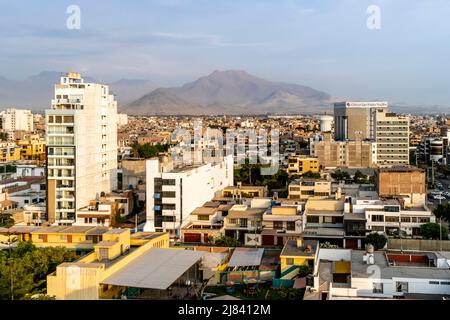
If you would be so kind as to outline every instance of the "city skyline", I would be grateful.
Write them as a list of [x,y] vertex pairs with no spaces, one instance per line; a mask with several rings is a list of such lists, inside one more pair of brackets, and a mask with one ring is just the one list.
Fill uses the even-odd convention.
[[[450,30],[446,18],[450,12],[450,5],[444,1],[432,1],[425,3],[417,1],[348,1],[309,3],[302,1],[240,1],[216,3],[201,1],[149,1],[135,6],[117,2],[97,3],[63,1],[50,5],[0,2],[0,33],[4,44],[0,50],[0,76],[10,79],[22,79],[45,70],[69,70],[78,71],[102,81],[113,81],[123,78],[148,79],[163,87],[180,85],[216,70],[240,69],[269,80],[302,84],[330,93],[333,97],[357,100],[387,100],[396,105],[448,105],[450,96],[444,85],[449,82],[449,67],[446,62],[450,49],[445,40]],[[70,30],[66,28],[67,6],[77,4],[81,11],[81,30]],[[369,15],[366,9],[371,5],[377,5],[381,11],[381,29],[369,30],[366,24]]]

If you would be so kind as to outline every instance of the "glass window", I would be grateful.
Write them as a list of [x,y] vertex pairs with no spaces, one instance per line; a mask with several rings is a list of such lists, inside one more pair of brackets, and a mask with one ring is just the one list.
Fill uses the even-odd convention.
[[383,293],[383,283],[373,283],[373,293]]
[[286,264],[289,265],[293,265],[294,263],[294,259],[292,258],[287,258],[286,260]]
[[408,283],[406,282],[396,282],[396,292],[400,292],[407,293],[408,291]]
[[291,221],[290,221],[288,222],[287,223],[287,230],[290,231],[295,231],[295,222]]
[[283,228],[283,222],[281,221],[274,221],[273,224],[273,229],[278,230],[282,230]]

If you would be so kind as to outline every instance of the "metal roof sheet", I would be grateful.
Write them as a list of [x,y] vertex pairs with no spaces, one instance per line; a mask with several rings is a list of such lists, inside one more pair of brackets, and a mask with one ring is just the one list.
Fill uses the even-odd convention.
[[250,266],[260,266],[264,250],[263,248],[258,249],[252,248],[236,248],[234,251],[232,256],[228,264],[229,267]]
[[169,287],[198,261],[202,258],[203,253],[198,251],[154,248],[136,259],[101,282],[106,284],[129,287],[165,290]]

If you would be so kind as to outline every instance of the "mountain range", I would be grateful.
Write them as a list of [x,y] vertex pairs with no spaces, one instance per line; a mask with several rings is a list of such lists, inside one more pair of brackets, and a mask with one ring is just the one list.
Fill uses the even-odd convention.
[[[332,105],[337,99],[327,93],[303,85],[269,81],[254,76],[242,70],[235,70],[221,71],[216,70],[212,73],[178,87],[163,88],[149,80],[123,79],[109,83],[111,90],[116,96],[119,106],[119,111],[132,115],[207,115],[230,114],[283,114],[320,113],[332,111]],[[45,71],[22,80],[13,80],[0,76],[0,110],[8,107],[27,108],[37,112],[41,112],[50,107],[50,101],[53,97],[54,85],[59,82],[60,72]],[[395,112],[404,113],[441,113],[450,111],[448,107],[440,106],[423,106],[391,105],[390,109]],[[96,82],[94,78],[84,77],[86,82]]]
[[165,88],[159,88],[123,107],[121,110],[129,114],[144,115],[151,115],[156,114],[161,115],[178,114],[201,115],[230,114],[299,113],[330,109],[331,96],[324,92],[302,85],[268,81],[251,75],[241,70],[216,71],[207,76],[204,76],[193,82],[187,83],[179,87]]
[[[5,78],[0,76],[0,109],[9,107],[26,108],[40,112],[50,107],[50,102],[54,95],[54,85],[59,82],[61,76],[61,72],[48,71],[44,71],[36,75],[31,76],[23,80],[14,80]],[[116,95],[119,105],[126,104],[133,101],[157,88],[157,85],[151,81],[145,80],[122,79],[109,84],[112,90]],[[85,82],[95,82],[96,80],[89,77],[84,77]]]

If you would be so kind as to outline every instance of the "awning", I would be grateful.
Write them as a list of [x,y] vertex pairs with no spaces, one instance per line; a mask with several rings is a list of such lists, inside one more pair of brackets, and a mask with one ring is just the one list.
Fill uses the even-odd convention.
[[196,263],[202,258],[203,253],[196,251],[171,249],[155,248],[150,250],[101,282],[102,284],[106,284],[127,287],[153,289],[165,290],[170,286]]

